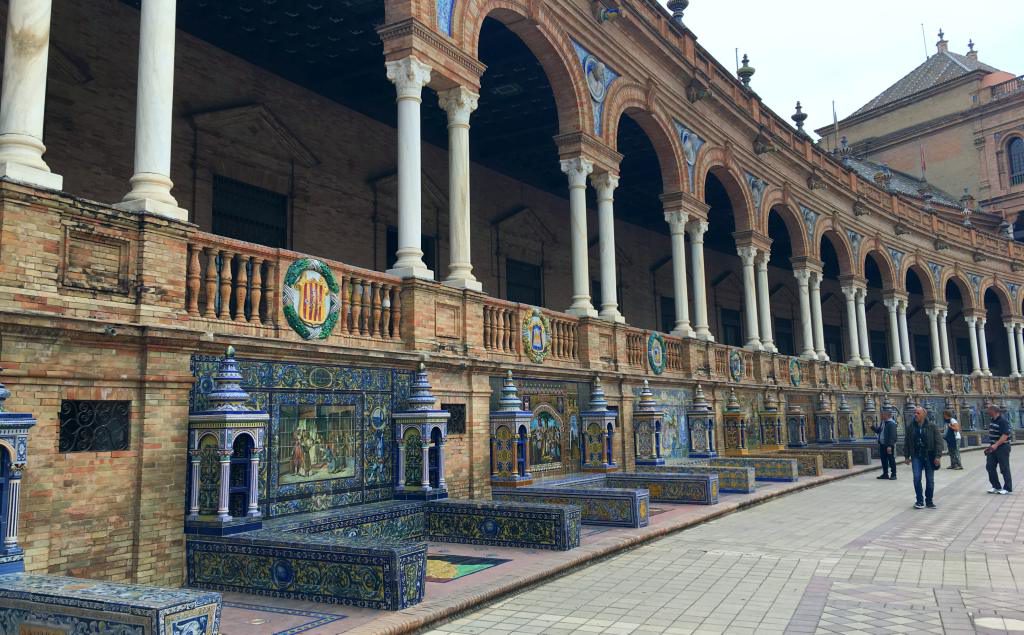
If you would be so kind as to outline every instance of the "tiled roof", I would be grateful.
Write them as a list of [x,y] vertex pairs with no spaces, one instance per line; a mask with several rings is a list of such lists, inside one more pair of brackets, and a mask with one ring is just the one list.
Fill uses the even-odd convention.
[[998,70],[975,59],[947,51],[939,51],[901,79],[856,111],[852,116],[856,116],[879,108],[946,82],[953,80],[975,71],[994,72]]

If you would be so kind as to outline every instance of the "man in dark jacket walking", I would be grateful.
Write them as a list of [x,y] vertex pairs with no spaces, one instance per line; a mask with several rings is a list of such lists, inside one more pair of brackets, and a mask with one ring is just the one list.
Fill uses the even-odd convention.
[[[916,501],[913,508],[937,508],[933,501],[934,485],[934,470],[939,466],[942,453],[942,438],[936,426],[927,419],[927,411],[918,405],[914,412],[914,419],[908,426],[904,442],[904,451],[905,463],[912,464]],[[925,487],[923,493],[921,479],[923,473],[925,477]]]
[[884,407],[881,422],[875,423],[872,428],[878,436],[879,450],[882,468],[882,475],[876,478],[880,480],[896,480],[896,465],[895,446],[897,442],[898,434],[897,425],[890,409]]
[[[986,466],[992,488],[988,493],[1005,495],[1012,492],[1012,479],[1010,469],[1010,455],[1011,445],[1010,441],[1011,429],[1009,421],[1002,414],[1001,408],[994,404],[990,404],[987,409],[990,419],[988,446],[984,451],[987,457]],[[996,469],[997,465],[1003,477],[1003,484],[1001,485]]]

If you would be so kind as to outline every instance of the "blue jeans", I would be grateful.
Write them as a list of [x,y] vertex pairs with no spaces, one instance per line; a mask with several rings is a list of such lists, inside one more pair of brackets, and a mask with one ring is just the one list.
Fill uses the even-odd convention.
[[[934,490],[934,460],[917,457],[912,458],[912,465],[914,486],[917,503],[932,503]],[[922,485],[921,481],[922,471],[925,476],[925,485],[924,494],[922,497]]]

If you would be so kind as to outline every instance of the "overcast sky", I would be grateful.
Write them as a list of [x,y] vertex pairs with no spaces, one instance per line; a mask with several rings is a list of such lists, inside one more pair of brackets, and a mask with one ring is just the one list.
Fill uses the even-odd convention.
[[[925,53],[936,53],[937,32],[943,29],[951,51],[965,55],[969,38],[974,40],[981,62],[1018,75],[1024,74],[1024,0],[860,0],[856,2],[833,0],[692,0],[684,15],[684,24],[697,35],[699,43],[728,68],[735,69],[735,49],[741,58],[746,51],[756,72],[751,85],[771,109],[788,119],[799,99],[809,117],[805,126],[809,131],[832,123],[832,101],[841,120],[925,61]],[[922,42],[921,23],[926,34]]]

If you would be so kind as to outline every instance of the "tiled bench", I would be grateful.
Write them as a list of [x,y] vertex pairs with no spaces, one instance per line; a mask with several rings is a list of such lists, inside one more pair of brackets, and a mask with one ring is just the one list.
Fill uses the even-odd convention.
[[219,632],[221,597],[219,593],[152,587],[56,576],[17,573],[0,576],[0,632],[13,634],[24,633],[116,633],[156,635],[188,634],[193,635],[214,635]]
[[781,482],[797,482],[800,473],[797,459],[793,459],[765,456],[748,456],[744,457],[716,458],[707,460],[708,465],[713,468],[722,467],[733,467],[754,468],[754,479],[758,481]]
[[616,526],[635,528],[648,526],[649,520],[649,508],[650,496],[647,490],[633,489],[553,487],[541,486],[530,486],[513,490],[509,489],[496,489],[491,492],[494,499],[527,503],[540,503],[560,505],[573,505],[582,508],[582,524]]
[[824,465],[822,455],[814,453],[785,453],[780,451],[762,455],[748,455],[755,458],[760,458],[789,459],[797,462],[799,476],[820,476],[824,474]]
[[564,551],[580,546],[580,527],[582,520],[582,509],[575,505],[555,505],[536,503],[517,503],[513,505],[506,502],[494,501],[447,500],[424,503],[426,538],[431,541],[521,548],[559,550]]
[[643,466],[637,465],[638,472],[688,474],[714,474],[718,476],[720,492],[731,493],[752,493],[756,490],[755,479],[755,468],[748,466],[744,467],[734,466],[686,465]]
[[783,456],[803,454],[815,454],[822,457],[823,467],[827,469],[851,469],[855,466],[851,450],[839,449],[833,449],[830,447],[809,447],[807,448],[778,451],[778,454]]
[[839,443],[831,445],[830,447],[839,450],[846,450],[851,451],[854,465],[870,465],[872,461],[880,458],[877,442],[866,443],[847,443]]
[[606,486],[610,488],[629,488],[646,489],[649,493],[651,501],[680,504],[692,504],[713,505],[719,503],[719,478],[717,474],[645,473],[608,473],[606,477]]

